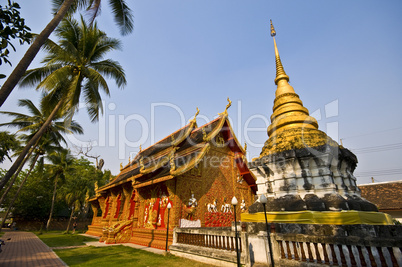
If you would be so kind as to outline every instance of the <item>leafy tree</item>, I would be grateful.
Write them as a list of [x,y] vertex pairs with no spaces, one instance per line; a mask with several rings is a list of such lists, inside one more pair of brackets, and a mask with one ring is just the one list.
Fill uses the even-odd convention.
[[[11,3],[10,0],[8,0],[8,5],[4,6],[0,5],[0,35],[1,39],[0,50],[0,66],[3,62],[9,64],[11,67],[11,63],[8,59],[9,52],[8,46],[10,46],[16,52],[15,46],[11,43],[11,39],[18,39],[21,45],[25,42],[29,44],[33,34],[29,33],[30,29],[25,23],[25,20],[20,17],[20,13],[19,11],[20,7],[18,3],[14,2]],[[4,75],[0,74],[0,78],[4,78]]]
[[70,210],[70,219],[66,230],[68,233],[71,221],[75,213],[80,214],[85,217],[87,210],[87,206],[86,197],[94,194],[94,185],[96,181],[99,184],[106,184],[103,173],[99,170],[90,162],[87,159],[81,158],[75,160],[74,165],[74,170],[68,173],[66,177],[66,182],[60,189],[60,195],[62,195],[66,202]]
[[[93,163],[84,158],[74,159],[70,169],[65,174],[65,183],[58,183],[56,199],[54,205],[53,218],[68,208],[70,209],[70,218],[73,211],[73,216],[85,218],[88,205],[85,201],[87,193],[90,196],[94,195],[94,185],[96,181],[99,186],[107,184],[111,176],[109,171],[102,172],[96,169]],[[51,178],[51,164],[45,164],[42,171],[38,164],[32,172],[24,187],[21,190],[20,194],[16,200],[12,210],[13,215],[17,217],[22,217],[26,220],[39,220],[45,223],[48,219],[52,201],[52,194],[54,187],[54,182]],[[23,177],[21,174],[16,185],[20,185]],[[80,192],[76,195],[74,191]],[[0,168],[0,175],[2,171]]]
[[4,177],[0,180],[0,190],[15,172],[29,150],[45,132],[56,114],[62,110],[71,112],[70,117],[77,111],[81,94],[83,94],[87,106],[87,110],[93,122],[96,121],[102,108],[101,96],[99,91],[102,90],[109,96],[109,88],[104,76],[115,80],[119,88],[125,87],[126,81],[124,71],[119,63],[113,60],[109,59],[104,60],[103,58],[107,52],[120,48],[120,44],[119,40],[112,38],[108,38],[104,32],[100,31],[95,22],[90,28],[81,17],[81,25],[74,19],[64,19],[55,34],[60,38],[59,45],[49,40],[47,41],[46,47],[48,54],[43,61],[45,66],[27,71],[22,80],[20,85],[37,85],[37,89],[43,89],[50,91],[45,100],[55,107],[41,128],[26,145],[24,149]]
[[7,158],[11,161],[10,153],[11,151],[15,151],[20,147],[20,143],[14,134],[10,134],[10,133],[6,131],[2,131],[1,133],[0,131],[0,163],[1,163]]
[[25,185],[22,189],[20,193],[13,206],[12,212],[14,217],[24,218],[25,220],[46,222],[46,220],[48,217],[51,204],[52,194],[52,184],[46,179],[44,179],[44,174],[47,172],[48,166],[44,166],[43,173],[41,171],[39,167],[37,166],[30,175],[30,179],[27,180]]
[[[6,81],[0,90],[0,107],[2,105],[19,81],[40,49],[44,44],[52,32],[53,32],[60,22],[67,14],[71,14],[82,8],[86,9],[90,14],[91,23],[99,13],[102,1],[103,0],[53,0],[55,16],[54,17],[45,28],[35,39],[21,60]],[[111,8],[116,22],[120,29],[121,34],[125,35],[133,31],[133,15],[125,0],[108,0],[109,4]]]

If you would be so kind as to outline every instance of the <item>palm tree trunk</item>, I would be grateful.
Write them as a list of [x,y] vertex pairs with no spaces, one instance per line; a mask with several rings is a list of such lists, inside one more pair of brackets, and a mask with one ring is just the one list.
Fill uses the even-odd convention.
[[66,231],[67,235],[69,231],[69,229],[71,222],[74,212],[74,206],[73,204],[72,209],[69,220]]
[[29,150],[43,135],[52,121],[54,117],[64,102],[62,98],[55,107],[52,112],[49,116],[46,121],[38,131],[27,143],[23,150],[10,168],[1,180],[0,183],[0,190],[2,190],[5,184],[9,181],[12,176],[16,171],[24,159]]
[[57,187],[58,175],[55,177],[54,188],[52,200],[51,208],[48,221],[46,226],[46,230],[47,232],[51,221],[54,207],[54,203],[55,203]]
[[19,174],[26,162],[29,158],[34,150],[35,149],[31,149],[28,154],[24,159],[22,163],[20,165],[18,169],[11,180],[8,186],[3,194],[0,199],[0,208],[3,203],[4,200],[8,193],[11,189],[13,185]]
[[14,197],[10,203],[8,208],[6,212],[2,221],[0,229],[3,228],[8,215],[16,200],[28,177],[33,169],[40,155],[41,154],[37,153],[29,170],[21,184],[18,189]]
[[66,14],[68,10],[74,1],[75,0],[64,0],[63,4],[50,22],[34,40],[30,47],[28,49],[23,57],[0,89],[0,107],[1,107],[9,95],[22,77],[32,61],[35,57],[39,51],[42,46]]

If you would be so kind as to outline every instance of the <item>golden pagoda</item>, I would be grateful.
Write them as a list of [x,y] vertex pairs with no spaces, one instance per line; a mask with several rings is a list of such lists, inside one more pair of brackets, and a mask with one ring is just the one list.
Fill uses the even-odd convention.
[[298,149],[308,147],[315,147],[327,144],[336,147],[339,145],[323,132],[318,129],[318,124],[315,118],[311,117],[307,108],[304,107],[302,102],[289,83],[289,77],[286,73],[282,64],[279,54],[275,38],[276,33],[271,20],[271,35],[273,38],[275,51],[276,73],[275,83],[277,86],[273,109],[273,113],[270,118],[271,122],[267,130],[269,138],[265,143],[260,156],[261,157],[274,153],[294,149]]
[[[295,90],[289,83],[289,77],[285,71],[280,58],[275,38],[276,33],[271,20],[271,34],[274,42],[276,69],[276,76],[275,80],[276,88],[273,112],[270,118],[271,122],[267,130],[269,138],[265,143],[258,158],[249,163],[249,168],[257,178],[258,194],[265,194],[268,199],[268,210],[273,211],[340,211],[347,210],[370,211],[378,211],[375,205],[361,198],[360,191],[356,183],[356,178],[353,174],[357,164],[357,157],[350,151],[333,140],[324,132],[319,130],[317,120],[310,116],[307,108],[303,104]],[[256,205],[249,208],[250,213],[255,212],[260,208]]]

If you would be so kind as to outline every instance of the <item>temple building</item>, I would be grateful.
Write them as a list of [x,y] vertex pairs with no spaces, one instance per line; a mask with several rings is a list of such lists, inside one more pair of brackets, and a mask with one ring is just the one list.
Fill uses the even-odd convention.
[[[295,90],[289,83],[289,77],[286,73],[282,64],[275,39],[276,33],[271,21],[271,34],[274,42],[276,66],[276,75],[275,82],[277,86],[273,108],[273,112],[270,118],[271,122],[267,130],[269,138],[265,143],[258,158],[249,163],[249,168],[257,178],[258,190],[259,195],[264,194],[268,197],[267,207],[269,211],[301,211],[305,210],[318,211],[338,211],[345,210],[368,211],[378,211],[375,205],[362,198],[353,173],[357,164],[357,157],[349,150],[340,145],[326,134],[318,129],[318,124],[315,118],[311,117],[307,108],[303,104]],[[257,202],[251,209],[250,212],[262,211]]]
[[[319,129],[317,121],[311,116],[292,86],[282,64],[275,39],[276,33],[271,21],[271,35],[274,41],[276,68],[276,90],[268,136],[259,157],[248,163],[245,156],[247,148],[240,145],[229,122],[227,111],[231,104],[230,100],[224,112],[207,124],[198,127],[196,120],[199,110],[187,125],[146,149],[142,150],[125,166],[121,165],[121,170],[117,177],[108,184],[95,189],[96,195],[88,199],[94,212],[92,223],[88,227],[88,234],[98,236],[106,243],[117,243],[128,242],[165,249],[168,243],[171,254],[221,266],[241,266],[335,266],[402,266],[402,228],[394,225],[390,215],[380,212],[374,204],[362,197],[353,174],[357,164],[356,156]],[[238,199],[239,205],[230,205],[233,197]]]
[[[230,226],[234,218],[234,212],[240,219],[240,213],[247,211],[248,206],[254,203],[257,188],[255,176],[249,171],[245,157],[246,150],[241,146],[236,138],[229,122],[227,110],[231,103],[228,98],[229,103],[224,112],[219,114],[218,118],[200,127],[196,124],[196,116],[184,127],[144,150],[140,150],[136,157],[123,167],[117,177],[108,184],[96,189],[96,196],[91,197],[89,201],[94,212],[92,224],[88,226],[88,234],[100,236],[102,241],[109,243],[131,242],[137,244],[165,249],[166,232],[169,227],[169,245],[172,241],[172,232],[175,227],[217,227]],[[234,211],[231,201],[234,195],[240,203]]]

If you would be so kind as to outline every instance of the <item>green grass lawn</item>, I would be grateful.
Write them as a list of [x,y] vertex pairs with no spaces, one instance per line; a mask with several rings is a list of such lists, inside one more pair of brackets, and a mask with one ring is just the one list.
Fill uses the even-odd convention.
[[83,242],[98,241],[98,239],[96,239],[76,234],[62,234],[59,232],[54,232],[52,233],[46,233],[38,235],[39,238],[46,244],[50,247],[74,246],[85,245],[85,243]]
[[[194,267],[199,267],[212,266],[206,264],[170,255],[165,256],[121,245],[117,246],[101,247],[91,247],[93,246],[68,249],[54,249],[55,253],[69,266],[83,266],[88,267],[92,266],[96,267],[109,266],[131,266],[158,267],[160,266],[185,267],[189,266]],[[59,232],[52,232],[50,233],[38,234],[39,238],[50,247],[54,247],[75,246],[84,245],[84,242],[97,241],[99,240],[75,234],[62,234]]]
[[148,267],[157,267],[161,266],[178,267],[185,267],[189,266],[194,267],[212,266],[206,264],[189,260],[172,255],[162,256],[164,255],[155,254],[150,252],[119,245],[120,246],[100,247],[87,247],[71,249],[54,250],[59,257],[69,266],[101,267],[104,266],[125,266]]

